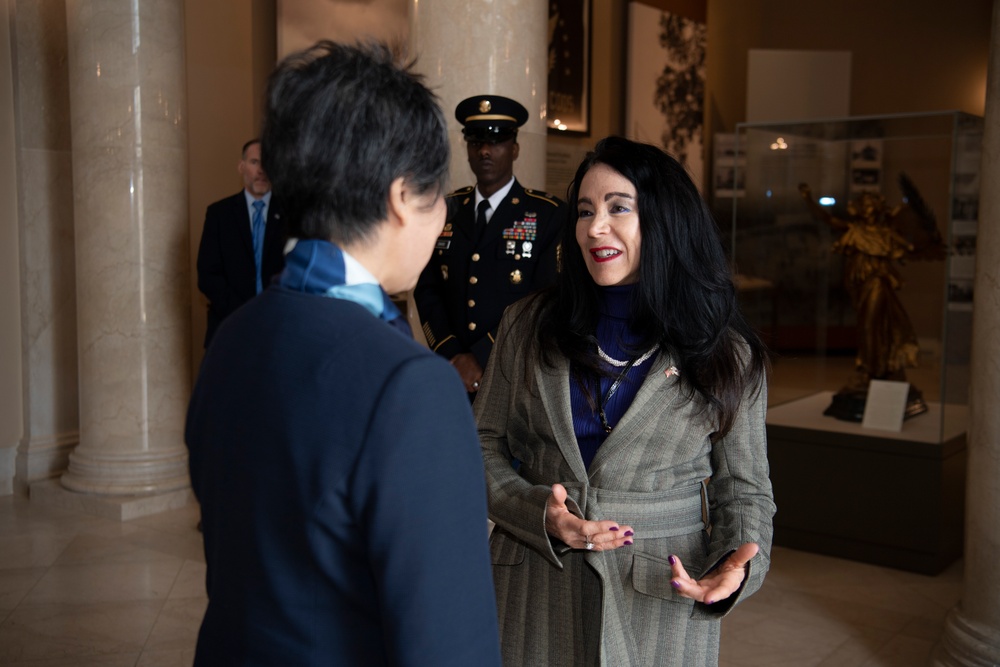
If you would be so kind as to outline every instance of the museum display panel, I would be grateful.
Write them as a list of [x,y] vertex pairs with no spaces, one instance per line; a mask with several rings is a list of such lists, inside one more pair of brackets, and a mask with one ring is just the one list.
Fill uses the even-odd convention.
[[[959,111],[790,123],[744,124],[715,146],[713,205],[718,215],[732,216],[727,235],[743,308],[775,353],[768,420],[769,450],[778,511],[775,527],[776,543],[929,573],[938,571],[961,554],[973,277],[983,119]],[[873,393],[887,388],[900,397],[897,407]]]

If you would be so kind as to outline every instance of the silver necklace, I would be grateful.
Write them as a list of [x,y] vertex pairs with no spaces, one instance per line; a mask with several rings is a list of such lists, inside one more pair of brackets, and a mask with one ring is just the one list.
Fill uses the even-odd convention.
[[598,391],[598,414],[601,425],[607,434],[612,433],[612,428],[606,416],[605,407],[614,395],[630,370],[635,366],[640,365],[652,356],[659,346],[657,344],[640,357],[629,361],[620,361],[612,358],[608,355],[598,346],[598,352],[600,357],[608,363],[614,366],[622,369],[617,377],[610,386],[605,395],[601,396]]
[[660,345],[656,344],[639,358],[631,362],[618,360],[611,357],[598,345],[597,350],[601,359],[613,366],[620,368],[630,364],[635,366],[640,365],[647,360],[658,350],[659,346]]

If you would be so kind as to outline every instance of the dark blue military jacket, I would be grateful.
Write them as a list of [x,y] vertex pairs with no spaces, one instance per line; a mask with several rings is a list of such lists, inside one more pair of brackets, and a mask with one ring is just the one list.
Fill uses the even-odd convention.
[[567,217],[567,205],[553,196],[524,188],[515,180],[511,190],[497,208],[481,237],[476,228],[475,191],[471,186],[449,194],[449,216],[431,260],[421,276],[414,294],[424,334],[431,349],[448,359],[462,352],[472,352],[481,366],[485,368],[502,314],[508,305],[530,293],[553,284],[557,273],[559,239]]

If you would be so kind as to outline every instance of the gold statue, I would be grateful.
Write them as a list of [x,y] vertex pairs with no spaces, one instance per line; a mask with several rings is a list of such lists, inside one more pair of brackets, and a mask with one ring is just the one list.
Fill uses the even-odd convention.
[[[831,250],[845,256],[844,282],[857,316],[858,344],[854,375],[845,387],[840,390],[825,413],[844,420],[861,421],[869,383],[872,379],[906,381],[905,369],[917,366],[919,349],[915,330],[896,292],[903,284],[898,268],[906,259],[943,259],[945,250],[933,213],[926,206],[910,180],[902,173],[899,184],[904,195],[904,201],[890,211],[880,193],[863,193],[847,205],[847,219],[834,216],[815,201],[808,185],[800,183],[799,190],[814,216],[841,234]],[[928,410],[919,391],[911,385],[906,415],[910,417]]]

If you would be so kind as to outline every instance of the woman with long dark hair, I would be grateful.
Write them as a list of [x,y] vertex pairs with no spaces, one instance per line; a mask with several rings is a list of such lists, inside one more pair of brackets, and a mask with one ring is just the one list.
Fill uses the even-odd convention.
[[491,546],[505,665],[715,665],[718,659],[719,621],[737,602],[758,589],[768,568],[774,506],[768,474],[765,431],[767,357],[764,347],[739,310],[732,277],[713,218],[682,165],[655,147],[609,136],[581,163],[569,192],[570,220],[562,239],[562,268],[557,286],[508,308],[475,407],[486,467],[491,518],[495,523]]

